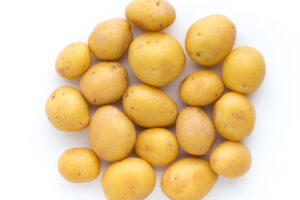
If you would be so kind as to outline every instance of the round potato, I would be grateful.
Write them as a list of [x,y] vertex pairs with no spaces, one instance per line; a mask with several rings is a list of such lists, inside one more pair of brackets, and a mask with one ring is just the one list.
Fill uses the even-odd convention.
[[90,181],[98,177],[98,176],[100,172],[100,161],[93,151],[87,148],[73,148],[64,152],[61,156],[58,162],[58,168],[60,173],[67,181],[75,183],[81,183]]
[[74,42],[69,45],[62,50],[58,56],[56,60],[56,70],[58,74],[62,77],[66,79],[72,79],[80,76],[87,70],[91,63],[91,55],[90,51],[88,47],[85,43],[81,42]]
[[218,75],[216,73],[209,71],[198,71],[191,74],[184,79],[181,83],[179,89],[179,93],[180,97],[184,103],[185,103],[192,106],[205,106],[214,102],[221,96],[224,90],[224,87],[222,82]]
[[83,76],[80,81],[80,89],[82,93],[85,97],[89,103],[96,105],[102,105],[112,103],[116,101],[122,97],[126,90],[128,85],[128,74],[126,70],[119,62],[101,62],[96,64],[89,69]]
[[63,86],[56,89],[51,95],[48,99],[46,105],[46,113],[48,118],[54,127],[61,130],[66,131],[78,131],[82,130],[88,126],[90,118],[89,117],[89,108],[87,103],[84,98],[79,91],[72,87],[68,86]]
[[136,84],[138,85],[133,85],[128,88],[123,97],[123,107],[125,112],[130,119],[135,123],[140,126],[149,128],[158,127],[165,127],[170,125],[174,123],[176,119],[178,112],[178,108],[175,102],[164,92],[160,89],[142,84]]
[[178,143],[176,138],[169,130],[162,128],[151,128],[153,129],[148,129],[143,131],[138,135],[135,147],[135,151],[138,156],[145,160],[149,163],[154,166],[161,166],[166,165],[170,163],[177,157],[179,148]]
[[187,33],[185,41],[185,47],[188,54],[193,60],[199,64],[206,66],[214,65],[218,63],[226,57],[230,52],[234,44],[236,37],[236,28],[234,24],[226,17],[219,14],[208,16],[197,21],[190,27]]
[[222,66],[222,77],[227,88],[234,91],[244,94],[249,94],[255,92],[259,88],[262,83],[264,79],[266,69],[264,59],[260,52],[254,48],[247,46],[242,46],[233,50],[228,56],[225,60]]
[[153,190],[156,182],[156,178],[155,173],[151,166],[145,161],[139,158],[128,158],[121,161],[114,163],[107,168],[103,175],[102,180],[102,186],[104,190],[105,195],[108,200],[139,200],[143,199],[149,195]]
[[215,104],[213,110],[213,118],[214,124],[216,128],[220,135],[226,139],[234,141],[238,141],[242,140],[250,135],[254,127],[255,123],[256,113],[255,115],[255,110],[250,100],[246,97],[240,94],[232,92],[228,92],[221,97]]
[[205,160],[196,158],[183,158],[185,159],[178,160],[167,169],[162,176],[161,185],[163,192],[167,195],[169,199],[176,200],[195,200],[202,199],[211,189],[217,180],[218,176],[212,171],[209,165],[209,162]]
[[227,141],[217,146],[215,150],[212,153],[210,157],[210,164],[213,171],[222,176],[229,178],[237,178],[245,174],[249,169],[251,165],[251,155],[247,147],[240,143],[236,142]]
[[97,25],[96,27],[90,35],[88,41],[88,45],[95,57],[101,60],[117,60],[123,56],[127,50],[133,38],[131,31],[131,25],[127,20],[123,19],[111,19],[103,22]]
[[158,32],[149,32],[151,33],[146,33],[136,38],[132,43],[129,48],[128,61],[131,68],[134,73],[139,79],[147,84],[158,87],[163,86],[174,80],[178,76],[182,70],[185,64],[185,56],[182,47],[174,37],[166,33]]
[[95,153],[102,159],[109,161],[117,161],[122,159],[126,157],[130,153],[134,146],[136,139],[136,133],[135,128],[133,124],[122,111],[117,108],[113,106],[103,106],[98,109],[92,117],[89,129],[89,138],[90,144]]
[[160,31],[166,28],[171,25],[174,21],[176,17],[176,13],[175,10],[171,4],[165,0],[133,0],[126,8],[126,15],[127,19],[136,25],[148,31]]

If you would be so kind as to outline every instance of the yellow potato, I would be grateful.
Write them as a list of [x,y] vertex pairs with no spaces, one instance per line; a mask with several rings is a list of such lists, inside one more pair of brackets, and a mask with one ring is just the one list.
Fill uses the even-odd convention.
[[162,176],[161,182],[161,186],[163,191],[168,198],[172,200],[195,200],[202,199],[211,189],[217,180],[218,176],[212,171],[209,165],[208,161],[202,159],[194,158],[185,158],[177,161],[173,164],[166,170]]
[[251,165],[251,155],[247,147],[240,143],[236,142],[227,141],[217,146],[215,150],[212,153],[210,157],[210,164],[213,171],[222,176],[230,178],[237,178],[245,174],[249,169]]
[[158,87],[163,86],[174,80],[178,76],[182,70],[185,64],[185,56],[182,47],[174,37],[166,33],[158,32],[149,32],[151,33],[146,33],[136,38],[132,43],[129,48],[128,61],[131,68],[134,73],[139,79],[147,84]]
[[176,123],[176,135],[179,143],[182,148],[188,153],[195,155],[203,155],[207,153],[211,148],[215,140],[215,130],[212,122],[205,112],[201,108],[195,107],[187,107],[182,110],[178,116]]
[[116,101],[122,97],[126,90],[128,85],[128,74],[126,70],[120,63],[116,62],[100,62],[91,67],[83,76],[80,81],[80,89],[82,93],[85,97],[89,103],[96,105],[102,105],[112,103]]
[[176,13],[175,10],[171,4],[165,0],[134,0],[127,6],[126,11],[126,15],[127,19],[136,25],[148,31],[160,31],[166,28],[171,25],[174,21],[176,17]]
[[87,103],[84,98],[79,91],[72,87],[68,86],[63,86],[56,89],[51,95],[48,99],[46,105],[46,113],[48,118],[54,127],[61,130],[68,131],[79,131],[87,127],[89,123],[89,108]]
[[117,18],[118,19],[113,19],[107,20],[97,25],[96,27],[90,35],[88,41],[88,45],[95,57],[101,60],[117,60],[123,56],[127,50],[131,42],[133,37],[131,31],[131,27],[130,23],[126,20]]
[[266,69],[264,59],[260,52],[254,48],[246,46],[242,46],[233,50],[225,60],[222,67],[222,77],[227,88],[234,91],[244,94],[249,94],[255,92],[259,88],[262,83],[264,79]]
[[161,166],[166,165],[170,163],[177,157],[179,148],[178,143],[176,138],[171,132],[166,129],[162,128],[151,128],[153,129],[148,129],[143,131],[138,135],[135,147],[135,151],[138,156],[145,160],[149,163],[154,166]]
[[184,103],[185,103],[192,106],[205,106],[214,102],[221,96],[224,90],[224,88],[223,84],[221,80],[217,74],[211,71],[206,71],[202,70],[204,71],[198,71],[193,73],[188,76],[182,81],[180,85],[179,92],[180,97]]
[[221,136],[226,139],[234,141],[238,141],[242,140],[250,135],[254,127],[255,123],[256,113],[255,115],[255,110],[250,100],[246,97],[240,94],[232,92],[228,92],[221,97],[215,104],[213,110],[213,119],[215,127]]
[[193,60],[199,64],[206,66],[210,66],[218,63],[226,57],[230,52],[234,44],[236,37],[236,28],[234,24],[226,17],[218,14],[208,16],[197,21],[190,27],[187,33],[185,41],[185,47],[188,54]]
[[100,161],[93,151],[87,148],[73,148],[64,152],[61,156],[58,162],[58,168],[61,175],[68,181],[75,183],[81,183],[90,181],[98,177],[98,176],[100,172]]
[[158,127],[163,127],[168,126],[174,123],[176,119],[178,112],[178,108],[175,102],[164,92],[160,89],[142,84],[136,84],[138,85],[133,85],[128,88],[123,97],[123,107],[125,112],[130,119],[135,123],[140,126],[149,128]]
[[109,161],[117,161],[122,159],[126,157],[130,153],[134,146],[136,139],[136,133],[135,128],[133,124],[122,111],[117,108],[113,106],[103,106],[98,109],[92,117],[89,129],[89,138],[90,144],[95,153],[102,159]]
[[153,190],[156,182],[156,178],[155,173],[150,165],[145,161],[139,158],[128,158],[121,161],[114,163],[107,168],[103,175],[102,180],[102,186],[104,190],[105,195],[108,200],[141,200],[147,197]]

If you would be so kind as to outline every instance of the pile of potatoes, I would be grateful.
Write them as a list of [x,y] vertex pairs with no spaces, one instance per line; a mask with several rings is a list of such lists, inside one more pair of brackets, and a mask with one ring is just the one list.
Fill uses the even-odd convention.
[[[88,44],[81,42],[74,42],[63,49],[58,56],[56,62],[56,71],[62,78],[71,79],[81,76],[80,91],[70,86],[63,86],[54,90],[46,104],[46,113],[53,126],[64,131],[80,131],[89,126],[89,139],[91,148],[73,148],[64,152],[58,162],[59,173],[67,180],[74,183],[88,182],[96,178],[100,172],[100,159],[113,162],[104,172],[101,183],[108,200],[137,200],[144,199],[153,191],[156,181],[156,176],[152,166],[161,166],[171,164],[162,175],[161,188],[168,198],[174,200],[202,199],[211,189],[217,180],[219,175],[230,178],[236,178],[243,175],[249,170],[251,163],[251,155],[246,146],[239,142],[249,136],[254,128],[256,115],[252,103],[245,95],[255,92],[260,86],[265,76],[265,64],[263,56],[254,47],[242,46],[232,49],[236,39],[236,28],[232,21],[223,15],[217,14],[205,17],[193,23],[186,34],[185,49],[190,58],[200,65],[207,66],[206,70],[200,70],[190,74],[181,82],[178,92],[181,99],[188,106],[180,112],[174,100],[158,87],[164,86],[172,82],[181,72],[185,65],[186,57],[183,49],[178,41],[168,33],[160,32],[174,22],[176,14],[172,5],[164,0],[133,0],[126,8],[126,16],[129,21],[122,19],[112,19],[99,23],[88,37]],[[127,51],[130,68],[143,83],[129,86],[128,74],[125,68],[118,61]],[[210,152],[215,141],[217,131],[226,140],[211,151],[209,162],[199,157]],[[130,22],[149,32],[133,39]],[[209,66],[222,62],[222,79],[215,73],[209,70]],[[180,147],[193,156],[175,161]],[[214,103],[212,121],[201,107]],[[90,120],[89,104],[100,106]],[[124,112],[111,104],[119,100],[122,97]],[[176,122],[176,136],[166,128]],[[101,61],[91,67],[92,55]],[[126,158],[134,148],[138,157]],[[135,125],[146,128],[137,135]],[[226,87],[231,91],[224,93]]]

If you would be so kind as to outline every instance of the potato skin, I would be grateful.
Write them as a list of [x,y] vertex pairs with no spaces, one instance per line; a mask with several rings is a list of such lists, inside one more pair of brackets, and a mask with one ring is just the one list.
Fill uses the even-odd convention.
[[127,158],[123,160],[112,164],[106,169],[103,175],[101,183],[104,190],[105,195],[108,200],[140,200],[146,198],[153,190],[156,182],[156,178],[155,173],[151,166],[145,161],[139,158]]
[[100,172],[100,161],[94,152],[87,148],[73,148],[64,152],[61,156],[58,162],[58,168],[61,175],[68,181],[74,183],[81,183],[90,181],[98,177],[98,176]]
[[251,160],[251,155],[247,147],[240,143],[236,142],[227,141],[217,146],[212,153],[210,157],[210,163],[212,170],[216,172],[218,174],[228,178],[237,178],[245,174],[249,169],[251,165],[252,159]]
[[175,136],[169,130],[162,128],[151,128],[153,129],[148,129],[143,131],[138,135],[135,147],[135,151],[138,156],[145,160],[149,163],[154,166],[161,166],[166,165],[170,163],[177,157],[179,148],[177,140]]
[[89,108],[87,103],[84,98],[79,91],[72,87],[68,86],[62,86],[53,91],[47,101],[46,106],[46,113],[48,118],[54,127],[60,130],[67,131],[80,131],[87,127],[89,123],[90,118],[89,117]]
[[205,106],[214,102],[221,96],[224,90],[224,88],[223,84],[221,80],[217,74],[211,71],[202,70],[189,74],[181,83],[179,89],[179,94],[182,101],[187,104],[193,106]]
[[175,10],[172,5],[168,2],[164,0],[134,0],[126,7],[126,11],[125,11],[127,19],[136,25],[148,31],[160,31],[166,28],[171,25],[174,21],[176,17],[176,13]]
[[146,33],[134,39],[129,48],[128,61],[131,68],[134,73],[140,80],[149,85],[158,87],[163,86],[169,83],[175,79],[179,75],[183,68],[185,64],[185,56],[182,48],[178,41],[172,36],[166,33],[158,32],[149,32],[151,33]]
[[125,112],[130,119],[135,123],[140,126],[149,128],[160,127],[165,127],[170,125],[174,123],[176,119],[178,112],[178,108],[175,102],[164,92],[160,89],[142,84],[137,84],[129,87],[125,93],[123,97],[123,107]]
[[128,85],[128,74],[126,70],[119,62],[101,62],[96,64],[89,69],[83,76],[80,81],[80,89],[82,93],[85,97],[89,103],[96,105],[103,105],[115,102],[122,97],[126,90]]
[[211,189],[217,180],[218,176],[211,169],[208,161],[202,159],[194,158],[185,158],[177,161],[168,168],[167,169],[162,176],[161,185],[163,192],[167,195],[169,199],[176,200],[195,200],[202,199]]
[[264,79],[266,69],[265,62],[263,57],[259,51],[252,47],[246,46],[242,46],[233,50],[228,56],[225,60],[222,66],[222,77],[227,88],[236,92],[244,94],[249,94],[255,92],[259,88],[262,83]]
[[221,97],[215,104],[213,110],[213,119],[215,127],[221,136],[228,140],[235,141],[239,141],[244,139],[250,135],[255,125],[255,121],[256,117],[255,110],[250,100],[246,97],[240,94],[233,92],[228,92]]
[[117,60],[123,56],[127,50],[133,38],[131,31],[131,25],[127,20],[119,18],[107,20],[97,25],[93,31],[90,35],[88,41],[88,45],[95,57],[101,60]]
[[189,29],[186,36],[185,43],[185,47],[188,54],[194,61],[201,65],[208,66],[214,65],[218,63],[226,57],[230,52],[234,44],[236,37],[236,28],[234,24],[226,17],[222,15],[218,14],[214,14],[201,19],[195,22]]
[[136,132],[135,128],[133,124],[122,111],[117,108],[113,106],[103,106],[98,109],[92,117],[89,129],[89,138],[90,144],[95,153],[102,159],[109,161],[117,161],[122,159],[126,157],[131,151],[134,146],[136,139]]

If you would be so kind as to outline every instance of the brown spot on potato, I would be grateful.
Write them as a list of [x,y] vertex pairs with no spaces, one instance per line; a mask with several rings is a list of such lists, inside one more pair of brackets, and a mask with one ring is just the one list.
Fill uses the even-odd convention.
[[199,58],[200,54],[198,51],[196,54]]
[[241,84],[245,89],[247,87],[246,84]]
[[96,103],[98,101],[95,99],[93,99],[93,102]]
[[134,107],[131,107],[131,110],[134,110]]
[[198,36],[201,36],[201,33],[197,33]]
[[157,1],[156,4],[156,6],[159,6],[160,5],[160,1]]
[[54,117],[57,119],[58,119],[58,116]]
[[163,28],[163,24],[160,23],[160,28]]
[[128,93],[126,93],[125,96],[126,99],[128,97]]
[[69,69],[69,66],[66,66],[66,69]]
[[53,94],[51,98],[51,99],[55,99],[55,94]]

